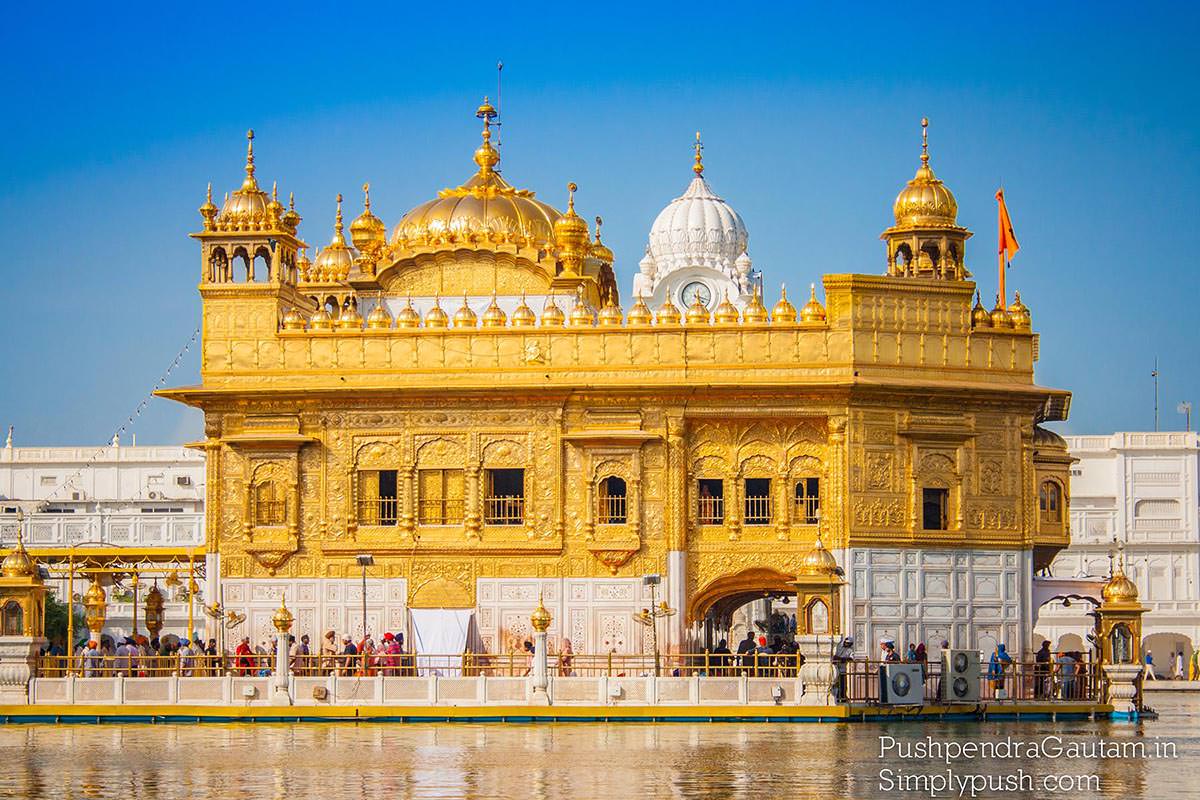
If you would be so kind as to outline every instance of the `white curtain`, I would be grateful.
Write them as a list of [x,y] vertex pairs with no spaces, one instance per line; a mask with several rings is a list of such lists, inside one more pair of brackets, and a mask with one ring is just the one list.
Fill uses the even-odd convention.
[[422,676],[435,675],[454,677],[460,676],[462,672],[462,654],[466,649],[469,633],[473,627],[474,610],[470,609],[410,609],[413,634],[413,646],[418,674]]

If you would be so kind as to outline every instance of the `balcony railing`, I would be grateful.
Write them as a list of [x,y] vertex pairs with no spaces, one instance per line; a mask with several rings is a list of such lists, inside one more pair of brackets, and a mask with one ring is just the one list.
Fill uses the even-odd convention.
[[765,525],[770,523],[772,518],[772,498],[768,496],[746,496],[745,501],[745,525]]
[[358,508],[360,525],[373,525],[389,526],[397,524],[399,508],[399,499],[394,497],[360,499]]
[[698,500],[698,516],[700,525],[721,525],[724,521],[724,502],[723,497],[700,497]]
[[419,502],[419,523],[429,525],[454,525],[461,524],[463,520],[463,501],[459,499],[424,499]]
[[513,496],[493,496],[485,498],[485,523],[492,525],[518,525],[524,522],[524,504],[525,500],[523,496],[515,495]]
[[601,496],[599,500],[598,517],[599,524],[606,525],[623,525],[627,522],[626,496]]
[[796,498],[794,511],[796,523],[812,525],[819,523],[819,497],[814,496],[810,497],[801,496]]

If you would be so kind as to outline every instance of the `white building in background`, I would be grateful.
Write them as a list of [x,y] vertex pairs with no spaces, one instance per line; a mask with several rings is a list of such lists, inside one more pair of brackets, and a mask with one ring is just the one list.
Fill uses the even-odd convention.
[[[1122,432],[1110,435],[1066,437],[1071,455],[1079,461],[1072,467],[1070,517],[1072,545],[1058,555],[1050,567],[1055,578],[1108,576],[1115,543],[1123,544],[1127,574],[1137,583],[1141,601],[1150,609],[1143,619],[1144,645],[1153,651],[1159,674],[1169,673],[1168,654],[1181,650],[1188,653],[1200,644],[1200,457],[1200,434],[1175,432],[1146,433]],[[1057,649],[1082,649],[1082,641],[1091,629],[1090,604],[1074,603],[1068,609],[1056,602],[1043,610],[1036,629]]]
[[[13,447],[10,438],[0,453],[0,544],[8,548],[16,539],[18,508],[25,512],[24,536],[29,550],[73,547],[198,547],[197,560],[203,564],[205,477],[204,454],[179,446],[159,446]],[[130,632],[132,605],[125,600],[127,586],[110,587],[107,631],[117,635]],[[186,630],[187,607],[160,585],[166,597],[164,632],[182,633]],[[50,581],[59,600],[66,598],[65,582]],[[73,590],[78,599],[87,588],[86,581],[77,580]],[[202,627],[204,616],[198,606],[194,610],[197,628]],[[138,614],[140,631],[143,612],[140,606]],[[141,598],[150,585],[143,583]]]
[[631,299],[642,297],[652,310],[669,300],[683,311],[697,299],[712,312],[724,297],[741,309],[751,299],[756,279],[748,252],[748,231],[738,212],[714,192],[703,175],[704,168],[698,138],[693,168],[694,176],[684,193],[670,202],[658,215],[650,230],[646,251],[633,282]]

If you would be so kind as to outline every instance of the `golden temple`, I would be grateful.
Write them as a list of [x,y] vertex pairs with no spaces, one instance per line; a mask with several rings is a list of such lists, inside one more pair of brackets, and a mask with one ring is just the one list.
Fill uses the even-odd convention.
[[[932,170],[926,140],[917,171],[894,202],[894,224],[883,231],[887,259],[874,274],[826,274],[797,308],[784,292],[770,311],[758,287],[739,305],[722,295],[649,305],[640,297],[621,303],[611,251],[577,211],[574,184],[562,212],[502,178],[491,129],[496,110],[486,100],[476,113],[484,126],[471,177],[404,214],[390,231],[371,208],[368,186],[347,242],[340,194],[331,240],[309,259],[295,206],[259,186],[250,134],[243,183],[218,207],[209,195],[200,209],[201,384],[160,393],[204,410],[207,463],[207,592],[264,631],[285,592],[300,631],[402,628],[411,609],[470,609],[484,646],[496,653],[528,632],[528,611],[542,595],[554,611],[550,637],[571,638],[580,652],[638,651],[645,646],[629,617],[647,602],[641,575],[663,575],[663,598],[681,612],[668,622],[671,648],[701,648],[726,629],[733,609],[757,597],[787,595],[819,538],[847,580],[836,613],[861,644],[883,635],[901,641],[952,640],[957,647],[1026,647],[1033,628],[1028,583],[1068,541],[1069,460],[1064,442],[1040,423],[1066,419],[1071,395],[1035,384],[1038,340],[1023,302],[984,308],[970,274],[954,196]],[[365,619],[357,610],[360,553],[373,556]],[[693,180],[707,183],[697,146]]]

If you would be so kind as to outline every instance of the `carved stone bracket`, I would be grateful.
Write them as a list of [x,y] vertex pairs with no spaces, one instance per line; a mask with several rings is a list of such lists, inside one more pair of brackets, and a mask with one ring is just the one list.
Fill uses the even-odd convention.
[[591,554],[608,567],[612,575],[617,575],[620,568],[626,564],[640,549],[640,543],[633,542],[626,545],[616,545],[612,543],[596,544],[589,544],[588,549]]

